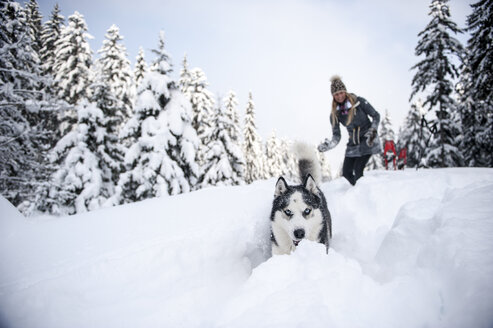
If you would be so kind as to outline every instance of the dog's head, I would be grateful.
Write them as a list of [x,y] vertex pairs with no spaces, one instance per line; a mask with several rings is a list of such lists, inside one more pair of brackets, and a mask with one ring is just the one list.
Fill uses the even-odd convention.
[[275,190],[273,207],[271,215],[271,219],[276,229],[282,229],[291,239],[294,246],[297,246],[301,240],[305,238],[315,241],[318,237],[323,221],[323,215],[321,211],[322,201],[320,191],[311,175],[308,175],[302,185],[289,186],[283,177],[280,177],[276,184]]

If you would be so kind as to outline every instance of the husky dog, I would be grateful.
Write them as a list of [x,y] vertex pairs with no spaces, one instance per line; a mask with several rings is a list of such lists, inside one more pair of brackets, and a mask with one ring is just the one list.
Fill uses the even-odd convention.
[[293,147],[298,159],[298,166],[300,177],[302,180],[302,185],[288,185],[284,178],[280,177],[276,184],[273,205],[270,218],[271,220],[271,237],[272,255],[288,254],[295,250],[300,241],[305,238],[312,241],[317,241],[325,245],[328,253],[329,244],[329,240],[332,236],[331,218],[323,192],[318,188],[321,178],[321,170],[319,161],[314,150],[310,146],[303,143],[298,143]]

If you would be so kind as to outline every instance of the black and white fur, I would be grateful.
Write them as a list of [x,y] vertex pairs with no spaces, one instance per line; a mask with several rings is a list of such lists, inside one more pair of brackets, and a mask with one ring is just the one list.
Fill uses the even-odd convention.
[[314,149],[308,145],[301,143],[296,143],[294,149],[297,157],[299,173],[303,183],[299,185],[289,185],[283,177],[279,178],[276,184],[273,204],[271,214],[271,243],[273,255],[288,254],[295,250],[296,247],[302,239],[306,239],[319,242],[325,245],[328,253],[329,243],[332,233],[331,217],[327,205],[325,197],[323,193],[318,186],[321,179],[321,170],[319,162]]

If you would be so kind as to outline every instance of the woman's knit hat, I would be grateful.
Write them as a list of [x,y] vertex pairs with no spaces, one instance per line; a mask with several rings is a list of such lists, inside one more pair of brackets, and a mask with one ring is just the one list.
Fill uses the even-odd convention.
[[343,91],[347,92],[347,90],[343,82],[342,81],[340,76],[336,75],[335,75],[330,78],[331,83],[331,91],[332,95],[333,95],[338,92]]

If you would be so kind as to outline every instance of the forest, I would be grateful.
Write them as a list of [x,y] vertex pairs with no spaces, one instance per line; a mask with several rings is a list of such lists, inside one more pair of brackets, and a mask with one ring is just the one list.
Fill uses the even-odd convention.
[[[186,56],[181,63],[179,79],[171,78],[172,67],[163,32],[156,31],[156,43],[149,61],[141,48],[132,68],[117,25],[110,26],[96,57],[89,45],[87,25],[82,14],[76,12],[64,19],[57,4],[44,22],[36,0],[22,4],[9,0],[0,3],[0,193],[26,216],[41,214],[68,215],[160,196],[184,193],[211,186],[239,185],[282,175],[296,175],[290,149],[292,141],[277,137],[275,132],[265,141],[258,135],[255,119],[255,104],[250,93],[243,119],[239,117],[237,96],[231,89],[221,100],[209,90],[207,76],[201,68],[189,68]],[[411,68],[414,73],[408,116],[396,134],[393,129],[389,114],[382,115],[379,133],[382,142],[394,140],[398,149],[407,149],[407,168],[493,167],[493,17],[491,0],[482,0],[472,4],[466,27],[460,28],[451,19],[447,0],[435,0],[430,3],[429,23],[417,36],[415,52],[417,63]],[[337,168],[330,168],[320,153],[325,180],[338,175]],[[373,157],[367,169],[383,169],[384,159],[382,155]],[[471,36],[464,46],[454,36],[466,32]]]

